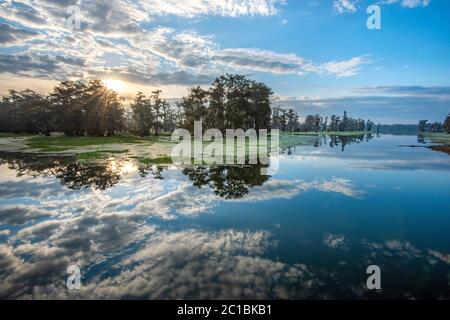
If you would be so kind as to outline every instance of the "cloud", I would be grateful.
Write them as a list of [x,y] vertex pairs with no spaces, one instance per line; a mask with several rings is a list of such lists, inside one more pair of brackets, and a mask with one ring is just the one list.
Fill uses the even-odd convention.
[[0,207],[0,223],[6,224],[17,225],[23,224],[30,221],[34,221],[36,219],[52,216],[50,213],[39,209],[33,206],[15,205],[16,206],[12,206]]
[[7,24],[2,23],[0,26],[0,45],[3,46],[19,45],[25,42],[30,39],[37,39],[42,36],[37,32],[16,28]]
[[231,17],[254,16],[269,16],[277,14],[281,6],[287,2],[284,0],[230,0],[226,1],[220,0],[192,0],[187,2],[182,0],[150,0],[148,1],[140,1],[141,6],[152,15],[158,15],[162,16],[171,15],[179,16],[187,18],[192,18],[200,16],[214,16]]
[[62,222],[55,220],[48,220],[34,225],[29,227],[24,228],[19,231],[14,238],[23,240],[29,237],[36,239],[42,238],[47,239],[55,233],[62,226]]
[[[150,213],[154,216],[169,220],[177,218],[178,215],[193,216],[210,212],[223,199],[207,187],[201,189],[194,186],[189,183],[185,183],[175,190],[148,200],[141,200],[137,206],[136,211],[146,215]],[[339,193],[348,197],[360,198],[361,193],[355,189],[349,180],[336,178],[334,176],[330,181],[320,180],[315,180],[308,182],[296,179],[290,180],[281,180],[273,179],[266,182],[263,185],[250,188],[248,193],[237,199],[227,201],[242,202],[252,202],[267,201],[275,199],[290,199],[299,195],[305,192],[315,190],[323,192],[330,192]]]
[[[144,244],[126,255],[117,256],[118,260],[111,267],[108,277],[94,271],[90,279],[83,277],[81,290],[70,291],[65,288],[63,281],[57,280],[65,278],[65,267],[71,262],[57,251],[48,252],[46,257],[36,261],[23,261],[18,256],[18,249],[14,250],[8,245],[0,246],[0,265],[9,271],[10,276],[2,278],[1,297],[12,297],[49,299],[78,298],[119,299],[123,298],[146,299],[185,299],[189,298],[206,299],[234,298],[239,299],[257,298],[262,299],[286,299],[312,296],[323,283],[315,278],[315,272],[302,263],[288,264],[262,257],[265,251],[274,245],[269,233],[262,231],[248,231],[226,230],[215,232],[209,232],[194,230],[185,230],[177,232],[158,231],[151,234]],[[82,273],[86,270],[82,264]]]
[[357,93],[382,94],[398,95],[405,96],[417,96],[440,97],[446,99],[450,99],[450,86],[431,86],[427,87],[418,85],[416,86],[379,86],[367,87],[359,88],[354,91]]
[[190,86],[197,85],[204,85],[211,84],[214,80],[213,76],[201,74],[190,74],[185,71],[177,71],[169,73],[164,72],[151,74],[143,72],[138,69],[131,66],[124,66],[122,67],[101,68],[100,70],[93,70],[89,72],[90,76],[103,79],[112,78],[133,83],[146,84],[171,85],[172,84],[182,84]]
[[333,249],[348,249],[346,237],[343,235],[325,234],[324,237],[324,244],[329,247]]
[[[13,180],[2,180],[2,183],[0,185],[0,197],[3,199],[17,198],[24,197],[31,197],[35,198],[44,197],[48,197],[52,191],[60,189],[60,183],[48,182],[43,179],[39,179],[39,181],[23,181],[16,178]],[[1,167],[0,170],[4,170]]]
[[133,41],[137,46],[141,41],[141,45],[150,48],[152,52],[172,62],[177,66],[198,72],[217,74],[233,71],[252,71],[279,74],[291,74],[304,75],[312,73],[342,77],[355,75],[361,66],[370,62],[367,56],[355,57],[348,60],[319,63],[315,63],[295,54],[286,54],[254,48],[221,48],[218,44],[214,43],[211,37],[201,36],[194,32],[187,31],[178,33],[171,29],[161,28],[154,31],[150,41],[135,38]]
[[319,113],[323,116],[330,116],[334,114],[342,114],[344,110],[348,112],[354,117],[370,118],[374,122],[387,124],[402,123],[416,123],[421,119],[427,119],[431,121],[442,121],[448,113],[448,105],[450,101],[450,88],[443,86],[428,87],[420,86],[376,86],[372,87],[356,88],[347,95],[336,97],[322,98],[318,97],[314,98],[303,97],[298,99],[284,99],[278,101],[282,106],[294,109],[303,117],[309,114]]
[[28,53],[12,55],[0,54],[0,68],[3,73],[9,73],[19,75],[23,75],[45,79],[50,79],[63,80],[67,78],[81,76],[79,72],[80,67],[84,66],[84,62],[82,59],[68,56],[48,55],[44,55]]
[[450,254],[448,253],[442,253],[438,251],[429,249],[428,252],[431,255],[435,257],[448,264],[450,264]]
[[348,197],[359,198],[362,192],[356,190],[349,179],[337,178],[333,177],[330,181],[314,182],[313,187],[320,191],[326,192],[330,192],[339,193]]
[[187,3],[178,1],[124,1],[114,0],[84,1],[80,2],[81,20],[81,30],[71,30],[66,27],[65,22],[68,17],[66,7],[77,3],[69,0],[62,3],[53,1],[27,1],[20,5],[16,2],[8,1],[0,5],[0,17],[5,21],[2,25],[3,32],[0,41],[5,45],[20,45],[13,54],[4,52],[0,58],[0,67],[2,73],[40,79],[55,80],[73,80],[79,78],[114,77],[133,83],[151,86],[160,85],[202,85],[210,83],[217,76],[226,72],[255,72],[298,75],[317,74],[328,76],[345,77],[355,75],[363,65],[370,62],[366,56],[352,57],[341,61],[315,62],[294,54],[287,54],[253,48],[222,48],[211,35],[200,35],[192,30],[176,30],[165,27],[148,27],[149,22],[155,23],[156,19],[173,15],[188,18],[203,16],[219,16],[234,17],[275,15],[286,1],[279,0],[253,0],[215,1],[198,0]]
[[353,13],[357,11],[357,4],[360,0],[334,0],[333,3],[333,8],[334,12],[339,14],[346,13]]
[[[47,196],[29,192],[27,185],[14,201],[24,203],[17,208],[1,214],[1,218],[15,217],[17,225],[6,232],[0,231],[2,242],[0,246],[0,297],[4,299],[68,299],[131,299],[286,299],[343,297],[364,297],[365,293],[350,290],[346,277],[340,277],[338,263],[326,268],[321,264],[302,257],[300,247],[294,260],[286,261],[272,255],[280,244],[276,236],[265,230],[253,229],[236,229],[204,230],[190,222],[168,226],[167,221],[154,226],[152,218],[157,217],[160,209],[166,208],[172,216],[195,214],[190,211],[203,204],[210,205],[221,200],[208,189],[199,189],[190,185],[185,177],[178,170],[170,169],[165,172],[163,181],[131,174],[125,176],[114,188],[102,191],[91,189],[68,191],[61,184]],[[263,186],[252,189],[246,198],[235,201],[247,202],[274,199],[291,199],[306,191],[336,192],[345,196],[355,196],[355,187],[347,180],[334,178],[314,181],[272,179]],[[361,254],[365,260],[381,261],[381,265],[387,261],[399,263],[402,268],[416,258],[429,259],[434,263],[448,262],[447,255],[435,250],[426,255],[410,243],[393,239],[377,244],[364,244]],[[350,239],[346,234],[324,231],[324,237],[316,239],[319,249],[321,244],[336,249],[347,250]],[[82,274],[82,290],[67,290],[64,281],[67,277],[66,268],[72,264],[80,265]],[[39,221],[35,212],[49,214]],[[30,176],[16,178],[21,182]],[[50,176],[44,180],[55,182]]]
[[139,3],[131,1],[109,0],[96,0],[94,1],[82,1],[80,6],[82,26],[82,29],[88,30],[95,34],[103,35],[111,34],[112,36],[116,36],[134,34],[140,31],[139,23],[149,21],[149,15],[139,5]]
[[242,68],[265,72],[272,72],[278,74],[286,74],[290,73],[299,74],[305,74],[315,69],[308,61],[294,54],[278,54],[273,52],[255,49],[236,48],[234,49],[226,49],[215,52],[212,56],[212,59],[226,65],[236,68]]
[[311,62],[294,54],[281,54],[269,51],[254,49],[248,49],[239,48],[235,49],[225,49],[218,52],[212,58],[213,61],[217,61],[229,66],[236,68],[243,68],[255,71],[268,72],[276,74],[290,74],[305,75],[311,73],[330,75],[341,77],[346,77],[355,75],[361,66],[370,62],[366,56],[357,57],[342,61],[334,61],[321,64]]
[[0,17],[8,21],[14,22],[30,28],[37,27],[41,27],[46,25],[47,21],[46,17],[43,14],[41,8],[35,6],[35,4],[21,2],[20,4],[12,1],[6,1],[0,4]]
[[11,1],[4,2],[0,7],[0,15],[6,19],[31,27],[44,27],[46,24],[54,30],[64,28],[65,20],[69,15],[66,11],[69,6],[77,5],[80,9],[82,28],[97,33],[121,34],[134,33],[139,30],[141,23],[151,21],[159,17],[176,16],[190,19],[205,16],[237,17],[268,16],[276,15],[287,0],[192,0],[188,2],[181,0],[87,0],[80,1],[74,0],[57,1],[44,0],[38,2],[24,1],[19,4]]
[[266,201],[274,199],[290,199],[304,192],[316,190],[324,192],[335,192],[350,197],[358,198],[360,194],[354,187],[349,180],[336,178],[334,176],[330,181],[320,180],[315,180],[307,182],[302,180],[295,179],[291,180],[280,180],[274,179],[270,180],[263,185],[259,187],[252,188],[247,195],[242,198],[234,201],[242,202]]
[[[350,13],[354,13],[359,10],[358,5],[362,0],[333,0],[333,11],[338,14]],[[410,8],[426,7],[430,4],[431,0],[380,0],[377,4],[386,5],[390,5],[400,3],[401,6],[405,8]]]
[[382,4],[391,4],[400,3],[402,7],[409,8],[426,7],[430,4],[431,0],[386,0],[382,1]]
[[348,60],[328,62],[318,66],[319,73],[323,72],[323,73],[331,75],[335,75],[339,77],[347,77],[352,76],[357,74],[360,69],[362,65],[367,64],[371,62],[367,56],[361,56],[359,57],[355,57]]

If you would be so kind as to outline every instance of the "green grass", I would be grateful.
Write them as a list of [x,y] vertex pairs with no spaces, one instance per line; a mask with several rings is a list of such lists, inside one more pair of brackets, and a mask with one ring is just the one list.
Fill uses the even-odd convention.
[[130,150],[127,149],[123,150],[103,150],[88,152],[78,153],[77,155],[77,159],[80,160],[96,160],[103,159],[107,158],[110,154],[117,154],[126,153]]
[[82,147],[95,145],[114,144],[130,143],[135,144],[148,142],[141,138],[134,136],[122,136],[100,137],[70,137],[62,136],[56,137],[38,136],[35,137],[31,137],[26,143],[29,147],[36,149],[40,149],[47,152],[64,151],[70,149],[74,147]]
[[332,135],[343,136],[359,136],[371,133],[373,132],[365,131],[356,131],[330,132],[332,131],[328,132],[327,131],[323,132],[307,131],[309,132],[290,132],[282,133],[282,135],[293,135],[314,136]]
[[172,161],[171,157],[165,156],[161,157],[151,159],[147,158],[143,158],[139,159],[139,163],[144,164],[172,164]]
[[108,155],[104,153],[99,151],[94,151],[92,152],[86,152],[77,154],[77,159],[80,160],[94,160],[105,159],[107,156]]
[[444,143],[450,143],[450,135],[449,133],[441,132],[434,132],[436,133],[430,132],[422,132],[418,134],[419,136],[429,138],[433,141],[431,142]]

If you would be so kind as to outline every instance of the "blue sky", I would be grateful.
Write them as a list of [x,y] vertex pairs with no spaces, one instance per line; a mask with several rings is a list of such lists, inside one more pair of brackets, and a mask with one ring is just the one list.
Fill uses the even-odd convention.
[[[275,92],[275,104],[295,108],[303,118],[308,112],[329,115],[347,110],[352,116],[368,118],[381,123],[415,123],[420,119],[443,120],[450,109],[450,2],[443,0],[300,0],[192,0],[188,2],[176,0],[22,0],[18,1],[0,1],[0,94],[4,94],[10,87],[20,89],[27,87],[47,93],[59,80],[101,78],[129,99],[139,90],[147,92],[159,87],[167,98],[176,99],[185,94],[188,87],[196,85],[206,86],[217,76],[226,72],[244,74],[268,84]],[[369,30],[366,25],[367,16],[366,9],[372,3],[381,7],[381,30]],[[67,8],[73,4],[79,7],[80,29],[69,29]]]

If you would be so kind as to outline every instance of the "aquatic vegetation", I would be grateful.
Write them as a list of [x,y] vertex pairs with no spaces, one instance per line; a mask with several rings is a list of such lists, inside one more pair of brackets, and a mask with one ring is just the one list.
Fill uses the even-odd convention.
[[139,163],[146,164],[172,164],[172,160],[171,157],[165,156],[160,156],[162,157],[152,158],[153,159],[147,158],[143,158],[139,159]]
[[[154,139],[151,144],[113,144],[76,147],[64,153],[0,151],[0,252],[9,264],[0,273],[0,279],[10,279],[0,290],[0,298],[41,298],[66,295],[67,289],[59,279],[66,276],[67,263],[78,263],[83,266],[83,290],[76,292],[78,298],[225,298],[251,298],[260,297],[289,299],[300,298],[370,298],[370,293],[359,289],[366,266],[374,260],[384,266],[382,279],[397,279],[379,295],[384,298],[448,298],[448,225],[448,178],[450,159],[445,153],[428,151],[429,141],[418,148],[399,148],[416,143],[416,136],[329,136],[282,135],[281,139],[289,148],[281,147],[280,171],[272,176],[260,175],[261,165],[189,165],[169,165],[171,160],[162,149],[171,150],[167,137]],[[177,290],[187,283],[192,288],[201,283],[204,289],[201,294],[195,290]],[[417,274],[421,274],[421,286],[412,286]],[[435,215],[429,216],[430,200],[436,209]],[[42,268],[49,264],[56,266],[51,273]],[[231,285],[245,290],[229,290]],[[423,221],[428,221],[426,230],[422,229]],[[145,288],[138,292],[132,290],[137,287]],[[410,197],[420,193],[424,197]]]
[[104,159],[108,158],[108,156],[116,154],[121,154],[126,153],[130,150],[129,149],[126,149],[122,150],[103,150],[79,153],[76,155],[78,160],[93,160]]
[[29,138],[26,142],[26,145],[31,148],[38,149],[45,152],[62,151],[68,150],[75,147],[83,147],[96,145],[115,144],[136,144],[145,143],[148,141],[141,138],[134,136],[127,136],[115,135],[117,136],[103,137],[71,137],[61,136],[55,137],[49,136],[37,136]]

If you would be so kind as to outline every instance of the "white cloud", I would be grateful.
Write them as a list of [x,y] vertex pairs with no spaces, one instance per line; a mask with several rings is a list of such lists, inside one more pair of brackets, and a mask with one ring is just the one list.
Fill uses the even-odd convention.
[[402,7],[409,8],[423,7],[427,7],[430,4],[431,0],[385,0],[381,2],[384,4],[391,4],[400,3]]
[[355,57],[348,60],[340,61],[334,61],[322,64],[318,66],[319,72],[323,72],[327,74],[334,75],[341,77],[345,77],[352,76],[357,74],[362,65],[370,63],[370,61],[367,56],[361,56],[359,57]]
[[215,16],[233,17],[250,16],[268,16],[277,14],[280,6],[287,2],[284,0],[192,0],[188,1],[180,0],[148,0],[146,1],[139,1],[139,4],[151,15],[173,15],[190,18],[194,17],[210,15]]
[[[354,13],[359,10],[358,5],[362,0],[333,0],[333,11],[338,14],[350,13]],[[411,8],[426,7],[430,4],[431,0],[380,0],[378,3],[382,5],[390,5],[399,3],[402,7],[407,8]]]
[[[207,187],[200,189],[194,186],[189,183],[185,183],[171,192],[166,193],[147,200],[141,200],[139,204],[136,208],[136,212],[146,215],[151,214],[164,219],[175,219],[178,215],[193,216],[210,212],[222,199]],[[330,180],[315,180],[308,182],[296,179],[292,180],[281,180],[273,179],[266,182],[261,186],[250,188],[247,194],[241,195],[243,197],[227,201],[242,202],[251,202],[268,201],[274,199],[290,199],[308,191],[317,191],[338,193],[348,197],[357,198],[361,196],[360,192],[356,190],[349,180],[334,177]]]
[[333,249],[341,249],[345,250],[348,249],[346,237],[343,235],[325,234],[324,237],[324,244],[329,247]]
[[[175,232],[157,231],[153,230],[146,241],[131,253],[115,257],[119,260],[111,266],[112,273],[106,277],[100,272],[88,281],[83,279],[81,290],[68,291],[64,286],[64,282],[57,280],[66,277],[65,268],[70,262],[68,252],[48,247],[43,242],[24,245],[20,248],[14,248],[9,245],[0,245],[0,265],[9,275],[2,278],[1,297],[53,299],[69,298],[112,299],[129,298],[162,299],[185,299],[189,298],[208,299],[232,298],[239,299],[257,298],[262,299],[275,298],[282,299],[306,297],[313,295],[323,282],[318,280],[314,271],[300,263],[289,264],[264,257],[265,250],[275,245],[268,232],[227,230],[212,232],[189,230]],[[20,258],[21,253],[36,256],[35,260],[25,261]],[[107,259],[107,255],[100,255],[98,262]],[[95,242],[100,234],[92,235]],[[111,252],[105,251],[110,256],[115,256]],[[43,251],[43,246],[49,249]],[[82,264],[82,271],[86,270]]]
[[201,35],[191,30],[177,31],[165,27],[145,28],[144,23],[161,16],[176,15],[188,17],[214,15],[234,17],[259,15],[264,16],[276,14],[285,1],[277,0],[195,1],[191,2],[169,1],[132,1],[106,0],[81,2],[81,30],[68,30],[65,25],[66,16],[65,8],[77,1],[67,0],[63,2],[22,0],[20,7],[16,2],[8,1],[0,4],[0,15],[6,22],[1,26],[5,31],[0,39],[5,45],[22,45],[14,55],[6,53],[0,55],[0,66],[3,74],[47,80],[62,80],[82,78],[118,78],[131,83],[146,85],[191,85],[211,83],[213,78],[225,72],[255,72],[304,75],[313,73],[341,77],[353,76],[363,64],[368,63],[367,57],[354,57],[347,60],[321,63],[314,62],[295,54],[277,53],[272,51],[255,48],[222,48],[210,35]]
[[347,13],[353,13],[357,11],[357,4],[360,0],[334,0],[333,5],[333,9],[335,13],[340,13],[338,14]]

